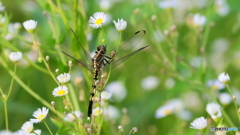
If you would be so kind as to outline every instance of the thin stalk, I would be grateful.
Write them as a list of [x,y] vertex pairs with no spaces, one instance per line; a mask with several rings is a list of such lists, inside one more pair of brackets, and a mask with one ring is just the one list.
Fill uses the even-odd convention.
[[[5,100],[7,101],[11,93],[14,80],[13,76],[10,84],[10,86],[6,99]],[[17,64],[15,62],[14,66],[14,70],[13,72],[15,75],[16,72]]]
[[53,134],[46,122],[44,122],[44,123],[48,130],[51,135],[53,135]]
[[4,105],[4,109],[5,117],[5,123],[6,129],[8,132],[9,128],[8,124],[9,126],[8,121],[8,117],[7,104],[7,100],[5,100],[3,101]]
[[[238,118],[238,122],[240,122],[240,117],[238,112],[238,108],[236,102],[236,100],[232,101],[234,102],[234,104]],[[230,95],[233,97],[233,95],[229,87],[229,85],[226,85],[227,88]]]
[[38,95],[30,88],[15,74],[12,70],[10,70],[8,66],[7,65],[7,64],[1,56],[0,57],[0,62],[2,65],[7,71],[14,79],[21,87],[24,87],[22,88],[37,100],[40,101],[40,102],[51,110],[54,111],[54,110],[51,105],[52,104],[50,104]]

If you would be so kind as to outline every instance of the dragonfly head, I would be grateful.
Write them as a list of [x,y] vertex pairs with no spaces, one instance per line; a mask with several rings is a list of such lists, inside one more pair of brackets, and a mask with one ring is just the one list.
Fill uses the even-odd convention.
[[106,46],[102,45],[101,45],[97,47],[97,51],[101,53],[101,54],[105,54],[106,52]]

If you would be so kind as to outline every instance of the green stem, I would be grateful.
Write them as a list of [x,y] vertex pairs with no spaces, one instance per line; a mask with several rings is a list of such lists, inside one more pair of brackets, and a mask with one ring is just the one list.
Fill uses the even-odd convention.
[[106,42],[106,48],[108,44],[107,42],[107,39],[105,31],[103,27],[101,27],[104,38]]
[[14,79],[22,88],[23,86],[24,91],[25,89],[26,91],[27,92],[37,100],[39,101],[44,105],[53,111],[54,111],[54,110],[50,104],[38,95],[23,82],[12,70],[10,70],[8,66],[7,65],[7,64],[1,56],[0,57],[0,62],[3,66]]
[[46,122],[44,122],[44,123],[48,130],[51,135],[53,135],[53,134],[50,129]]
[[[6,99],[5,100],[7,101],[11,93],[14,80],[13,76],[10,84],[10,86]],[[14,64],[14,69],[13,73],[15,74],[16,73],[17,63]]]
[[8,121],[8,117],[7,104],[7,100],[2,101],[4,102],[4,106],[5,120],[6,130],[8,131],[9,130]]
[[[235,107],[238,118],[238,122],[240,122],[240,117],[238,112],[238,108],[236,102],[236,100],[233,100]],[[226,84],[226,86],[228,90],[228,91],[233,98],[233,94],[232,94],[230,89],[228,84],[227,86]]]

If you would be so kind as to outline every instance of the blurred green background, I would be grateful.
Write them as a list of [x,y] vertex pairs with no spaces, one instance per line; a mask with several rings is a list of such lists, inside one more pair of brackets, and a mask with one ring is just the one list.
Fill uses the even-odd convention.
[[[209,126],[217,126],[217,124],[210,120],[211,118],[205,111],[206,104],[217,99],[219,93],[226,92],[226,89],[214,91],[206,84],[210,80],[217,79],[218,74],[222,72],[227,72],[231,78],[230,87],[236,91],[239,95],[239,70],[240,66],[239,62],[240,58],[239,46],[240,42],[239,38],[240,26],[240,2],[236,0],[228,0],[222,5],[216,1],[180,0],[167,0],[163,1],[153,0],[117,0],[77,1],[71,0],[51,1],[57,7],[62,6],[66,20],[64,20],[59,11],[53,9],[48,0],[44,1],[40,0],[3,0],[2,4],[6,9],[0,14],[9,16],[9,23],[13,23],[18,22],[22,23],[27,20],[32,19],[38,22],[35,35],[40,43],[44,56],[50,56],[50,65],[53,73],[57,67],[61,73],[68,72],[67,60],[72,60],[73,64],[71,75],[72,75],[71,81],[74,85],[77,95],[83,91],[84,100],[79,102],[81,110],[86,116],[90,85],[86,82],[92,78],[90,73],[84,76],[82,71],[87,71],[78,66],[76,62],[69,58],[64,56],[65,61],[61,60],[59,54],[56,50],[58,48],[78,58],[84,59],[83,53],[70,30],[70,27],[75,31],[84,47],[91,52],[95,51],[96,46],[100,45],[103,37],[100,29],[94,29],[88,26],[88,18],[96,12],[105,12],[110,21],[103,26],[110,46],[117,44],[119,35],[112,21],[122,17],[128,24],[123,34],[122,41],[126,40],[135,32],[139,30],[144,30],[148,31],[140,45],[150,45],[149,48],[137,54],[112,71],[108,84],[112,82],[120,82],[127,89],[127,94],[125,98],[118,102],[113,99],[108,104],[117,108],[120,114],[119,118],[104,123],[102,131],[102,135],[110,135],[116,133],[118,125],[124,125],[124,134],[128,134],[132,127],[138,127],[138,135],[155,135],[164,134],[168,135],[179,134],[197,134],[199,131],[190,128],[190,124],[195,118],[203,116],[209,119]],[[12,93],[8,102],[9,118],[10,131],[14,131],[19,130],[24,122],[31,118],[33,111],[43,106],[40,102],[27,93],[18,83],[14,82]],[[17,69],[17,74],[22,81],[48,102],[55,101],[60,110],[64,110],[60,98],[56,98],[52,96],[52,91],[57,85],[49,75],[40,71],[28,64],[20,63]],[[29,43],[16,36],[9,42],[26,55],[39,66],[46,68],[43,63],[38,62],[31,45],[31,37],[22,27],[17,34],[29,41]],[[172,99],[180,99],[183,105],[182,110],[188,111],[180,117],[180,112],[175,112],[165,117],[158,119],[155,116],[156,110]],[[0,63],[0,86],[4,92],[8,91],[11,79],[11,77],[6,71]],[[237,126],[236,115],[233,104],[229,104],[224,109],[229,116]],[[203,25],[196,24],[201,21],[194,22],[194,15],[197,13],[205,17],[206,21]],[[5,129],[3,105],[1,101],[0,106],[1,115],[0,120],[0,130]],[[1,54],[6,58],[6,52],[13,51],[1,43]],[[76,77],[82,77],[83,81],[79,86],[74,83]],[[44,134],[46,129],[43,124],[37,124],[36,129],[42,129]],[[122,112],[123,107],[127,109],[127,117],[123,117]],[[49,121],[51,129],[56,132],[57,127]],[[13,70],[13,64],[8,60],[8,67]],[[153,77],[153,80],[147,81],[142,81],[148,77]],[[52,24],[55,28],[55,35],[51,29]],[[5,38],[6,31],[1,34]],[[166,1],[170,3],[161,3]]]

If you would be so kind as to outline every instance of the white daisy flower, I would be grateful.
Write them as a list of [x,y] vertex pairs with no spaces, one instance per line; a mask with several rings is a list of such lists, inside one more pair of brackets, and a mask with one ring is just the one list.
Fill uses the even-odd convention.
[[168,115],[173,113],[174,107],[175,106],[169,105],[163,105],[165,106],[160,106],[162,107],[158,108],[155,114],[155,117],[158,118],[162,118]]
[[102,108],[98,107],[96,108],[94,108],[92,112],[93,115],[96,116],[101,115],[103,111]]
[[97,28],[103,27],[102,26],[106,21],[106,14],[102,12],[97,12],[92,15],[94,16],[90,16],[89,23],[89,24],[91,27],[96,29]]
[[197,13],[197,15],[196,13],[193,17],[193,23],[198,26],[204,26],[206,22],[207,18],[206,20],[206,17],[201,15]]
[[14,62],[16,63],[17,62],[21,60],[22,58],[22,53],[20,52],[11,52],[9,55],[9,59]]
[[219,96],[219,100],[221,104],[226,105],[228,105],[232,100],[232,98],[230,94],[226,93],[221,93]]
[[141,83],[142,88],[146,90],[152,90],[158,86],[160,81],[159,82],[159,78],[154,76],[150,76],[145,78],[144,78]]
[[42,121],[47,117],[49,109],[45,108],[47,107],[42,107],[42,109],[38,108],[38,110],[36,110],[33,114],[33,116],[37,119],[31,119],[29,120],[33,123],[38,123]]
[[127,25],[127,22],[126,21],[122,19],[118,19],[117,23],[114,19],[113,22],[115,25],[116,29],[120,32],[121,32],[126,29]]
[[68,94],[68,88],[65,86],[60,86],[56,88],[55,88],[52,93],[53,96],[56,97],[63,96],[67,94]]
[[13,133],[11,131],[7,130],[1,130],[0,133],[0,135],[13,135]]
[[30,133],[32,132],[34,128],[33,127],[33,122],[29,121],[28,121],[26,122],[25,122],[21,128],[22,130],[27,132]]
[[23,24],[24,28],[30,33],[33,33],[37,25],[37,21],[33,20],[27,20],[29,21],[25,21]]
[[225,88],[225,85],[218,80],[210,80],[207,82],[207,86],[211,88],[213,90],[220,90]]
[[64,118],[65,121],[73,122],[76,118],[80,118],[81,116],[81,112],[79,111],[74,111],[74,112],[66,114],[66,116]]
[[208,104],[207,103],[206,110],[211,116],[213,120],[217,121],[218,119],[218,118],[222,117],[221,108],[222,107],[218,104],[213,102]]
[[70,74],[68,73],[62,73],[64,74],[59,74],[61,75],[57,76],[57,81],[58,79],[59,83],[64,83],[69,82],[70,78]]
[[227,73],[223,72],[224,73],[219,74],[218,79],[219,81],[226,85],[226,83],[227,85],[230,79],[229,75]]
[[205,117],[199,117],[201,118],[196,118],[191,124],[190,122],[191,126],[190,128],[201,130],[204,130],[207,126],[207,119],[203,118]]
[[112,94],[106,91],[102,91],[101,94],[101,99],[105,100],[109,100],[111,98]]

